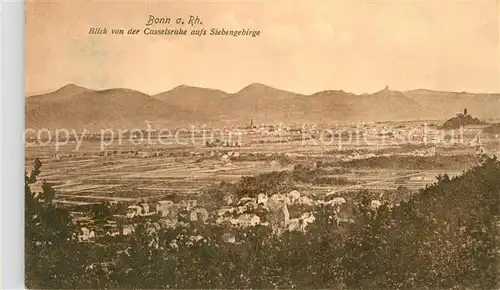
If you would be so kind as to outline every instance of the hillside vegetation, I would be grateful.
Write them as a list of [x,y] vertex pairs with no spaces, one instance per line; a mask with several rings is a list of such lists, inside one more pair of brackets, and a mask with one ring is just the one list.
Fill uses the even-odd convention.
[[471,117],[473,116],[460,114],[457,116],[449,119],[445,122],[443,124],[440,129],[449,129],[447,130],[454,129],[460,129],[458,128],[474,125],[482,125],[486,124],[477,118]]
[[[92,244],[75,243],[70,237],[73,230],[70,225],[68,213],[51,205],[54,192],[46,183],[35,199],[30,188],[40,171],[39,163],[26,180],[26,273],[27,288],[288,288],[381,289],[495,289],[499,287],[500,213],[500,163],[495,159],[488,159],[457,177],[439,176],[436,183],[420,191],[408,201],[396,206],[383,205],[376,209],[370,208],[370,198],[361,198],[357,204],[353,224],[339,225],[331,219],[331,210],[321,207],[315,209],[316,220],[306,232],[287,232],[279,237],[271,235],[268,228],[259,226],[239,233],[244,238],[240,244],[223,243],[219,237],[226,230],[213,225],[199,230],[190,228],[162,230],[157,237],[147,232],[147,224],[139,224],[131,238],[118,237]],[[267,182],[259,189],[270,190],[288,186],[286,182],[269,183],[267,176],[238,183],[238,192],[244,191],[245,184],[252,187],[248,192],[252,192],[259,182]],[[194,234],[204,236],[200,241],[192,242],[187,237]],[[175,239],[179,248],[167,247]],[[293,177],[279,176],[281,181]]]

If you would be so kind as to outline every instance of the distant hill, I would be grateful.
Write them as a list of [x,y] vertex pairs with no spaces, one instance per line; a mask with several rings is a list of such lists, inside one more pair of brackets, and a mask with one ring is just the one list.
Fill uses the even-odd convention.
[[271,122],[282,121],[295,115],[296,108],[290,103],[286,102],[303,95],[277,89],[257,83],[254,83],[247,86],[235,93],[229,93],[218,90],[188,86],[179,86],[171,90],[155,95],[154,97],[166,103],[177,105],[185,109],[196,113],[200,113],[217,118],[222,122],[239,122],[247,123],[251,119],[259,120],[259,122]]
[[357,114],[353,109],[356,96],[343,91],[331,90],[324,90],[326,91],[321,91],[308,96],[302,96],[292,101],[293,107],[297,109],[301,118],[302,118],[306,124],[308,119],[314,122],[339,122],[351,120]]
[[[163,93],[161,93],[153,96],[166,103],[172,104],[177,106],[182,107],[195,113],[206,111],[218,110],[218,106],[228,95],[227,93],[219,90],[196,87],[181,85]],[[206,110],[208,106],[210,110]]]
[[91,92],[92,90],[72,84],[69,84],[53,92],[30,96],[28,100],[31,102],[55,101],[57,100],[59,101],[66,100],[78,94],[86,92]]
[[365,115],[368,120],[410,120],[432,118],[434,114],[434,109],[425,106],[406,96],[402,93],[398,91],[394,91],[387,89],[378,92],[364,97],[360,97],[358,114]]
[[[448,92],[419,89],[401,92],[406,96],[414,100],[421,105],[434,108],[437,111],[436,118],[443,119],[460,112],[467,108],[470,114],[483,118],[499,117],[500,115],[500,94],[475,94],[463,92]],[[492,105],[496,103],[498,105]]]
[[[177,88],[155,96],[166,102],[181,106],[186,109],[196,111],[203,110],[207,115],[217,116],[222,120],[241,122],[245,123],[251,119],[255,120],[259,123],[280,122],[288,123],[292,122],[299,123],[325,123],[393,120],[409,120],[433,117],[432,110],[426,107],[396,91],[385,90],[372,94],[368,94],[360,96],[342,91],[327,90],[308,95],[299,94],[288,91],[278,89],[261,84],[254,83],[233,94],[225,93],[221,91],[183,86],[182,94],[178,94],[180,90]],[[187,101],[182,101],[184,97]]]
[[221,105],[222,110],[221,116],[229,120],[245,120],[253,119],[259,122],[279,122],[292,121],[297,118],[297,109],[294,105],[293,100],[303,95],[287,91],[278,89],[261,84],[254,83],[245,87],[239,91],[229,96]]
[[231,97],[240,99],[241,100],[252,100],[252,102],[261,103],[265,103],[271,101],[285,101],[302,95],[291,92],[275,88],[261,84],[257,83],[253,83],[241,89],[239,92],[231,95]]
[[275,88],[254,82],[235,93],[229,93],[219,90],[182,85],[165,92],[152,96],[136,91],[125,89],[116,89],[96,91],[74,85],[68,85],[56,91],[26,98],[27,126],[34,127],[57,128],[63,126],[88,127],[91,123],[94,128],[117,126],[122,127],[143,126],[145,120],[162,124],[173,124],[177,125],[199,123],[243,125],[252,119],[255,124],[266,123],[353,123],[365,121],[441,120],[460,112],[465,108],[475,115],[484,118],[500,117],[500,107],[492,104],[500,104],[500,94],[476,94],[432,91],[428,90],[394,91],[387,88],[376,93],[358,95],[341,91],[327,90],[308,95],[300,94]]
[[[308,95],[299,94],[271,87],[261,84],[254,83],[233,94],[223,92],[218,90],[206,89],[183,86],[182,94],[178,94],[177,88],[159,95],[166,96],[178,95],[176,100],[166,97],[161,97],[164,101],[180,106],[188,110],[204,110],[207,115],[216,116],[223,121],[245,123],[252,119],[258,123],[278,122],[295,123],[335,123],[368,121],[435,120],[444,119],[461,111],[465,108],[479,116],[487,118],[500,116],[500,106],[491,106],[492,102],[500,103],[500,94],[477,94],[431,91],[432,90],[393,91],[387,88],[376,93],[357,95],[341,91],[327,90]],[[186,98],[184,103],[182,95]]]
[[460,129],[458,128],[474,125],[483,125],[487,123],[483,122],[477,118],[472,117],[471,115],[465,114],[458,114],[457,116],[449,119],[441,126],[441,129]]
[[105,128],[128,129],[147,129],[146,122],[168,125],[174,125],[208,120],[203,115],[191,113],[180,107],[163,102],[146,94],[137,91],[125,89],[114,89],[95,91],[71,85],[62,88],[52,93],[29,97],[26,100],[26,128],[43,128],[52,129],[61,128],[82,130],[84,128],[98,131]]

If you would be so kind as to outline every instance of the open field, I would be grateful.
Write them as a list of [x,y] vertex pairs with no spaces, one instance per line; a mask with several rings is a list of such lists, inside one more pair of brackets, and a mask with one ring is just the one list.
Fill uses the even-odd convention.
[[[53,185],[57,192],[57,200],[64,202],[98,202],[106,200],[121,200],[156,199],[174,193],[187,196],[200,195],[209,188],[223,181],[235,182],[244,176],[251,176],[273,171],[292,170],[295,164],[313,164],[319,161],[325,164],[326,171],[320,177],[324,179],[335,178],[346,180],[346,184],[315,184],[301,183],[296,186],[312,196],[358,189],[368,189],[377,191],[390,190],[400,187],[416,190],[434,182],[437,175],[446,173],[451,176],[457,175],[474,164],[473,157],[450,163],[439,156],[475,156],[478,145],[474,143],[477,132],[473,130],[466,131],[462,142],[433,145],[425,139],[400,144],[382,134],[344,137],[340,134],[325,137],[321,139],[310,137],[315,131],[305,137],[297,132],[264,132],[255,130],[246,132],[238,138],[239,145],[234,147],[220,146],[204,146],[206,139],[194,134],[186,134],[178,139],[176,144],[169,144],[155,140],[140,143],[133,139],[101,141],[100,137],[91,138],[82,142],[78,151],[74,151],[78,142],[72,141],[59,145],[58,151],[54,142],[43,145],[26,145],[27,172],[33,158],[40,158],[44,168],[40,177]],[[494,153],[500,146],[496,136],[482,136],[481,145]],[[408,131],[420,125],[397,124]],[[443,140],[458,132],[447,132]],[[437,164],[431,165],[436,160],[442,160]],[[409,160],[416,164],[410,166]]]

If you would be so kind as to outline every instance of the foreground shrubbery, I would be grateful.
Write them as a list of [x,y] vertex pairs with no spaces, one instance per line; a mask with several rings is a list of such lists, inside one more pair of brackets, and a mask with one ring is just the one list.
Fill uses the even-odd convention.
[[[32,178],[26,178],[26,270],[27,286],[33,288],[281,288],[422,289],[460,288],[477,289],[493,289],[499,286],[499,255],[500,163],[490,158],[481,165],[453,179],[440,175],[437,183],[422,190],[407,202],[391,208],[383,205],[376,210],[370,208],[368,198],[360,200],[355,217],[355,224],[340,226],[328,217],[333,213],[327,208],[318,208],[315,214],[317,218],[306,233],[286,233],[279,238],[271,235],[269,228],[257,227],[238,233],[241,244],[223,243],[219,236],[226,230],[216,227],[168,230],[160,232],[158,240],[147,232],[147,225],[141,223],[131,238],[112,238],[104,244],[77,244],[70,238],[72,230],[67,213],[54,207],[50,202],[54,192],[46,185],[41,200],[33,200],[29,186]],[[287,176],[276,175],[278,182],[267,184],[264,188],[286,186]],[[187,239],[191,235],[201,235],[206,238],[194,242]],[[247,181],[252,186],[256,186],[260,178]],[[167,246],[175,239],[179,249]],[[238,186],[244,191],[244,182]]]

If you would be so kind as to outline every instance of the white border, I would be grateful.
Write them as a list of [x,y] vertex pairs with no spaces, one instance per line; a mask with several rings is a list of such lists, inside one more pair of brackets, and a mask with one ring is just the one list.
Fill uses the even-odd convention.
[[0,38],[1,50],[0,62],[2,66],[0,87],[1,91],[0,107],[1,113],[0,149],[1,153],[0,161],[1,213],[0,233],[1,237],[0,257],[2,261],[0,283],[1,289],[24,289],[24,193],[23,189],[24,169],[24,154],[23,133],[25,125],[24,109],[25,89],[25,39],[24,2],[19,0],[0,0],[0,27],[1,31]]

